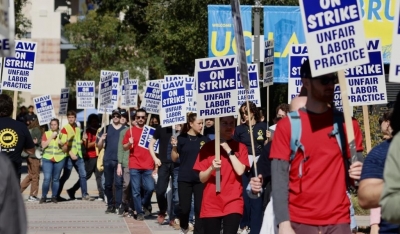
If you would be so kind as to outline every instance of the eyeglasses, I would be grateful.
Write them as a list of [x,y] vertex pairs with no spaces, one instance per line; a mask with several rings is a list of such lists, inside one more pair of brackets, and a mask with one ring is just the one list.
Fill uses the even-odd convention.
[[330,84],[330,83],[334,85],[337,84],[338,84],[338,78],[321,78],[317,79],[319,80],[321,85],[326,85]]
[[116,115],[111,116],[114,118],[120,118],[122,116]]
[[139,119],[145,119],[145,116],[137,116],[134,118]]

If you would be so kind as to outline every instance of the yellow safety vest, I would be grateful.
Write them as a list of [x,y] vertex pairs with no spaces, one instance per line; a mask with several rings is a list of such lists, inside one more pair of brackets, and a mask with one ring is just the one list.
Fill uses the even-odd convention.
[[80,128],[76,127],[75,128],[75,132],[74,130],[70,124],[69,124],[64,127],[65,128],[67,132],[67,136],[69,151],[70,149],[73,153],[74,154],[82,158],[81,141],[81,137],[80,132],[81,132]]
[[[54,158],[55,163],[56,162],[58,162],[64,159],[66,156],[65,152],[63,152],[61,147],[59,146],[58,142],[60,139],[58,138],[54,139],[52,139],[47,147],[43,149],[43,154],[42,156],[44,159],[51,160]],[[50,139],[52,135],[53,132],[51,130],[46,132],[45,131],[46,139]],[[61,133],[61,141],[64,145],[66,142],[66,136],[62,134]]]

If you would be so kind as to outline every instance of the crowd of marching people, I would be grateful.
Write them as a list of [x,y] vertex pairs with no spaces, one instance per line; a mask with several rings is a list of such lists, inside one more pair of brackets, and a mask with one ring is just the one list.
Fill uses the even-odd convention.
[[[251,102],[242,104],[239,109],[239,122],[232,116],[219,118],[219,129],[215,129],[214,119],[201,119],[194,113],[187,113],[187,123],[170,127],[162,127],[157,116],[151,116],[143,109],[128,110],[122,109],[113,110],[109,124],[101,126],[102,121],[96,113],[88,116],[86,129],[82,129],[76,124],[76,111],[67,111],[68,124],[61,126],[59,119],[52,119],[48,129],[41,128],[31,106],[27,114],[22,107],[16,121],[9,118],[11,98],[0,94],[0,129],[10,128],[19,135],[13,150],[5,151],[2,141],[2,152],[8,155],[20,180],[22,157],[26,157],[28,174],[21,183],[21,193],[31,184],[29,201],[37,201],[42,204],[76,199],[76,194],[80,188],[82,200],[93,201],[97,199],[106,203],[105,213],[133,217],[141,222],[153,213],[151,199],[155,191],[158,207],[157,220],[159,224],[167,223],[183,233],[193,232],[197,234],[271,233],[306,234],[313,233],[348,234],[358,232],[354,216],[354,205],[349,195],[358,187],[359,204],[365,208],[372,209],[371,224],[382,233],[399,233],[400,228],[395,223],[400,221],[400,188],[396,183],[400,178],[399,162],[400,130],[400,92],[394,109],[383,116],[380,121],[385,140],[368,154],[364,163],[361,129],[357,121],[353,120],[356,154],[353,159],[345,135],[346,130],[343,115],[332,106],[334,87],[339,81],[335,73],[312,78],[308,60],[300,67],[303,87],[299,97],[292,100],[291,105],[283,104],[278,106],[273,126],[269,126],[264,119],[263,111]],[[138,145],[148,117],[155,132],[147,149]],[[71,188],[63,188],[74,168],[80,177]],[[99,195],[88,193],[87,181],[94,175]],[[40,166],[43,172],[42,194],[38,194]],[[216,138],[218,134],[220,147],[216,149]],[[61,196],[64,189],[68,195],[68,199]],[[153,146],[158,142],[158,154]],[[221,183],[216,183],[218,175]]]

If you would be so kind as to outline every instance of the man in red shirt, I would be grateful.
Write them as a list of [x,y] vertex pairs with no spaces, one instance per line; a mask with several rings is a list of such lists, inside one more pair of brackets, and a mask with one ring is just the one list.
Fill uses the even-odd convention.
[[[154,190],[154,181],[152,177],[152,173],[154,168],[154,162],[150,154],[149,150],[138,145],[142,134],[144,126],[146,122],[146,111],[143,109],[139,109],[136,113],[135,119],[138,125],[131,127],[126,133],[122,142],[124,150],[130,150],[129,160],[130,178],[133,198],[135,209],[137,213],[137,220],[142,221],[144,220],[145,213],[150,216],[151,212],[151,197]],[[142,204],[141,191],[141,184],[144,190],[144,195],[143,202]],[[141,208],[143,203],[143,209]]]
[[[335,234],[350,234],[350,201],[347,194],[346,182],[347,174],[353,179],[359,179],[361,174],[362,162],[356,162],[351,165],[348,172],[345,166],[343,156],[335,136],[331,134],[333,127],[333,109],[326,104],[332,103],[334,95],[334,86],[338,80],[336,74],[328,74],[320,77],[312,78],[309,62],[307,59],[301,67],[301,75],[303,84],[307,91],[306,107],[299,110],[302,127],[301,136],[301,142],[305,149],[304,154],[300,149],[296,154],[294,159],[290,162],[291,149],[290,145],[291,135],[290,118],[284,118],[278,124],[274,136],[270,157],[272,161],[271,169],[272,177],[272,188],[273,205],[276,221],[279,225],[279,233],[290,234],[328,233]],[[353,125],[358,156],[362,156],[362,135],[357,121],[353,119]],[[299,176],[299,167],[302,167],[302,176]],[[349,148],[347,144],[343,147]]]

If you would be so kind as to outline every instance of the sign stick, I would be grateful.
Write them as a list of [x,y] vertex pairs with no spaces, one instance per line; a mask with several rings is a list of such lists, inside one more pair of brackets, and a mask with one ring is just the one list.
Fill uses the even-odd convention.
[[[220,160],[220,118],[215,118],[214,127],[215,125],[215,158],[216,160]],[[220,169],[216,169],[216,192],[221,192],[221,173]]]
[[84,109],[84,128],[82,129],[86,129],[87,121],[87,111],[88,110]]
[[366,105],[362,106],[363,116],[364,125],[365,133],[366,145],[367,151],[368,153],[371,149],[372,148],[371,143],[371,135],[370,130],[369,117],[368,106],[364,106]]
[[240,112],[237,116],[237,125],[238,127],[241,123],[241,119]]
[[[252,126],[249,126],[250,137],[252,150],[253,162],[253,164],[255,176],[258,176],[256,160],[255,150],[254,145],[254,141],[253,130]],[[246,95],[246,100],[247,110],[248,114],[250,112],[250,108],[249,104],[248,95]],[[251,123],[251,119],[249,119],[249,124]]]
[[13,102],[13,119],[16,119],[17,112],[18,102],[18,91],[14,91]]
[[348,97],[347,84],[344,73],[344,70],[339,70],[338,73],[339,82],[342,98],[343,106],[343,110],[345,121],[345,122],[347,137],[348,144],[350,148],[350,153],[351,159],[353,163],[357,161],[355,142],[355,138],[352,119],[351,114],[350,106],[350,102]]
[[148,114],[148,118],[146,122],[146,125],[150,126],[149,125],[151,117],[151,114]]
[[270,106],[270,102],[269,87],[271,86],[267,86],[267,103],[266,114],[266,118],[268,125],[272,125],[270,124],[269,123],[270,119],[269,116]]

